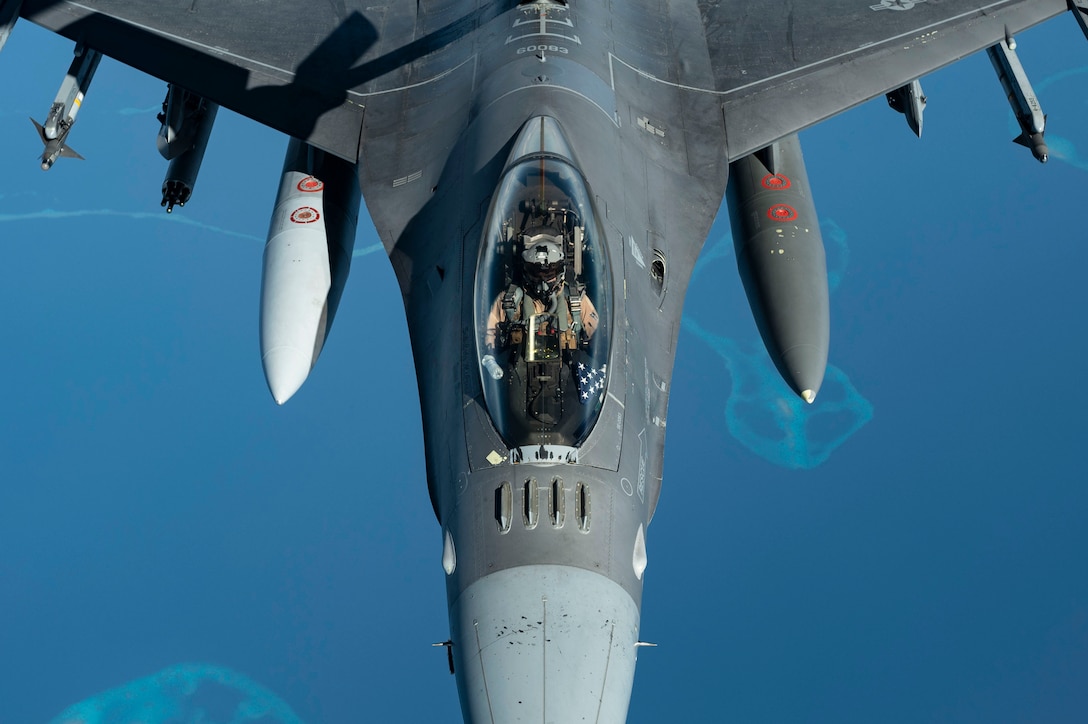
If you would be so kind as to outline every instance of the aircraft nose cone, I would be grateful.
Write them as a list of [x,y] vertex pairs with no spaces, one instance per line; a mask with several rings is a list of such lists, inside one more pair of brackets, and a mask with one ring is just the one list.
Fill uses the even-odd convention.
[[312,357],[293,347],[281,346],[270,349],[262,355],[262,362],[267,382],[273,397],[278,404],[282,405],[295,394],[307,378],[311,368]]
[[455,670],[463,713],[467,723],[532,722],[622,724],[626,719],[634,675],[639,614],[635,601],[620,585],[599,574],[571,566],[531,565],[502,570],[472,583],[451,607]]
[[819,345],[804,344],[791,347],[782,354],[782,373],[792,388],[808,403],[812,403],[821,386],[825,373],[828,354],[828,347]]

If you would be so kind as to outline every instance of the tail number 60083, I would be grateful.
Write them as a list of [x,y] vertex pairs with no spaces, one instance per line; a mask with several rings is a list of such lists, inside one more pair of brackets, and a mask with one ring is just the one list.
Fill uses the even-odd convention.
[[566,54],[570,51],[565,47],[554,45],[547,45],[542,44],[538,45],[530,45],[521,47],[516,50],[517,54],[520,54],[536,52],[549,52],[562,54]]

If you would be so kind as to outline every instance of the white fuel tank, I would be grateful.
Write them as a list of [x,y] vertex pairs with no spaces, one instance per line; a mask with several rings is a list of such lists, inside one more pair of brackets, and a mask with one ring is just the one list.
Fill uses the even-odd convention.
[[290,140],[264,255],[260,310],[260,336],[262,363],[270,391],[278,404],[283,404],[301,387],[317,359],[325,341],[346,280],[355,238],[360,196],[354,165],[315,149],[296,139]]

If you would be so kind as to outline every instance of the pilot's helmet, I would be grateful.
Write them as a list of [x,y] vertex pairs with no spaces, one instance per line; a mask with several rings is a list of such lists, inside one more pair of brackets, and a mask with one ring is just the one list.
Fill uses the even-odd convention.
[[560,244],[552,240],[534,240],[528,244],[522,254],[525,288],[532,297],[542,300],[552,296],[563,282],[564,256]]

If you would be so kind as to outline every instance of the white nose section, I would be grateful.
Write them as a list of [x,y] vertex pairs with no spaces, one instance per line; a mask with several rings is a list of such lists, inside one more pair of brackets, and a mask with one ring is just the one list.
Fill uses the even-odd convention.
[[604,576],[583,569],[556,565],[530,565],[499,571],[473,583],[452,606],[451,613],[456,677],[466,723],[506,724],[510,722],[623,724],[626,718],[633,683],[638,638],[639,610],[625,589]]
[[311,368],[312,353],[308,354],[295,347],[279,346],[264,352],[262,362],[267,382],[271,393],[277,404],[282,405],[295,394],[307,378]]
[[324,214],[322,183],[316,179],[299,172],[290,171],[283,174],[264,254],[260,308],[260,336],[262,359],[267,382],[276,402],[281,405],[298,390],[307,377],[324,342],[328,296],[331,288],[331,272]]

